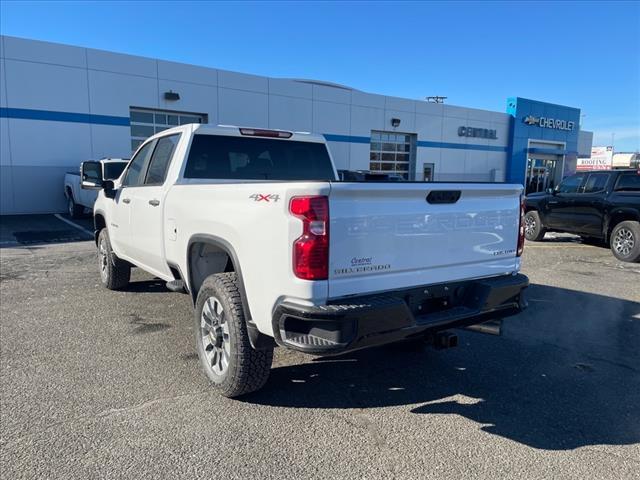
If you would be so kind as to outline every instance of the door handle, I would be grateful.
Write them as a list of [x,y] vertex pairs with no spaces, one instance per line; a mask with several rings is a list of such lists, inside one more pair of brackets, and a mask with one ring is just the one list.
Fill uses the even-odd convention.
[[150,199],[148,203],[154,207],[159,205],[160,203],[160,201],[156,199],[152,199],[151,201]]
[[123,198],[122,201],[123,203],[128,204],[132,201],[128,198]]
[[548,204],[553,205],[560,203],[557,201],[549,201]]

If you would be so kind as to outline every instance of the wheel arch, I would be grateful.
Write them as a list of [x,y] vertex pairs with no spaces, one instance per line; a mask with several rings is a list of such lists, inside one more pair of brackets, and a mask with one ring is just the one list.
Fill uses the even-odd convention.
[[251,344],[254,349],[273,347],[273,339],[259,331],[252,317],[248,301],[239,258],[233,246],[225,239],[209,234],[195,234],[189,240],[187,247],[187,276],[188,288],[194,307],[197,299],[198,292],[205,279],[212,274],[228,272],[235,272],[237,277],[239,291]]
[[611,211],[609,215],[607,215],[603,230],[605,241],[609,242],[611,234],[616,225],[624,221],[640,221],[640,211],[634,209],[628,208],[620,208]]
[[97,246],[99,233],[102,229],[107,228],[106,219],[105,213],[99,210],[94,213],[94,240]]

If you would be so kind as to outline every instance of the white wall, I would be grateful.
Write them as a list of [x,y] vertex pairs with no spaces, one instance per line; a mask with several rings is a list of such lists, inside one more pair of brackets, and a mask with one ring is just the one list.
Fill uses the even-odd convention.
[[[392,130],[391,117],[402,121],[396,131],[416,134],[418,142],[450,143],[469,146],[473,149],[443,148],[423,145],[417,148],[417,179],[422,180],[423,163],[435,163],[435,180],[490,180],[492,169],[505,170],[506,153],[497,151],[476,150],[476,146],[507,147],[510,118],[507,114],[372,94],[350,89],[292,80],[271,78],[58,44],[1,36],[0,60],[2,68],[0,106],[4,108],[100,115],[128,118],[130,106],[208,114],[210,124],[231,124],[314,132],[341,136],[340,140],[328,144],[338,168],[369,169],[369,147],[367,140],[372,130]],[[0,158],[1,180],[0,213],[37,213],[63,211],[65,206],[62,185],[64,171],[76,171],[81,160],[106,156],[130,156],[130,127],[88,123],[10,118],[0,118]],[[498,129],[498,140],[459,137],[457,131],[460,126]],[[180,101],[166,101],[162,94],[169,90],[180,93]]]

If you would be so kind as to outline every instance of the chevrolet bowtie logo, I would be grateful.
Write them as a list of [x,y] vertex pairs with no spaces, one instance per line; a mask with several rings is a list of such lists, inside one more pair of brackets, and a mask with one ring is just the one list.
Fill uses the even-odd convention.
[[540,121],[540,119],[539,117],[535,117],[531,115],[524,117],[524,123],[528,125],[539,125]]

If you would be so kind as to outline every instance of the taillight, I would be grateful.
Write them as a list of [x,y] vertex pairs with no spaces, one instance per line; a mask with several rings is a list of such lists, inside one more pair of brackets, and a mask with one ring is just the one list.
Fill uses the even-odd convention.
[[524,219],[525,215],[525,199],[524,195],[520,195],[520,210],[519,227],[518,236],[517,253],[517,257],[520,257],[522,254],[524,249],[525,235],[525,223]]
[[327,196],[303,196],[292,198],[290,204],[290,213],[303,221],[302,235],[293,242],[293,266],[294,274],[299,278],[307,280],[326,280],[328,276],[329,246],[329,208]]

